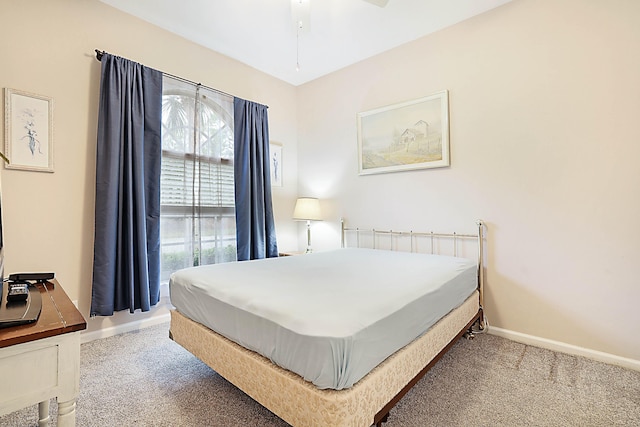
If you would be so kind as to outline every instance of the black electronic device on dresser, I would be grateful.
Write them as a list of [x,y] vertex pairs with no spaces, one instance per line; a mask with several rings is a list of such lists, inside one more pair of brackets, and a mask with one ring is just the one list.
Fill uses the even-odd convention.
[[36,287],[28,283],[3,282],[2,289],[2,298],[0,301],[0,328],[4,328],[36,322],[41,312],[42,302],[40,292]]
[[2,297],[0,300],[0,328],[16,326],[35,322],[38,320],[42,307],[42,303],[40,291],[32,282],[39,283],[44,283],[55,277],[54,273],[19,273],[15,274],[11,274],[7,280],[2,282]]

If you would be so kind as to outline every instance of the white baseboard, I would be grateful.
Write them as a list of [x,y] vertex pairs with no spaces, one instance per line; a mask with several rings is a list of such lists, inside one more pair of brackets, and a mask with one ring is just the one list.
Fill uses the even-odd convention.
[[489,326],[488,333],[518,342],[529,345],[572,355],[579,356],[605,363],[615,365],[634,370],[640,371],[640,360],[636,360],[622,357],[603,352],[597,351],[556,341],[512,331],[492,326]]
[[170,320],[170,314],[169,312],[157,315],[141,320],[136,320],[122,324],[89,332],[85,332],[81,333],[81,343],[86,343],[98,339],[106,338],[124,333],[133,331],[167,322]]

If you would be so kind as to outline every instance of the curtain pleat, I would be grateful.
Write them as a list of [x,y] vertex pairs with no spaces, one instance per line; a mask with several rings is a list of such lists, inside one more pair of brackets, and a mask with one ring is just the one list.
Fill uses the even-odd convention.
[[147,311],[159,301],[160,274],[160,190],[162,95],[162,73],[123,58],[113,56],[105,53],[102,58],[101,84],[99,107],[96,167],[95,235],[91,314],[108,316],[123,309]]
[[238,98],[234,98],[234,127],[235,131],[234,140],[236,225],[237,243],[237,257],[238,261],[278,256],[271,192],[269,156],[269,136],[267,106]]

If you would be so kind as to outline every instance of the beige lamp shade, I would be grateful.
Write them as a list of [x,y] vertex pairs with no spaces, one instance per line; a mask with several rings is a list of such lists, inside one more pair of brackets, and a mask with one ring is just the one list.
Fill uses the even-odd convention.
[[320,205],[319,200],[315,198],[310,198],[304,197],[297,199],[293,215],[293,219],[297,220],[318,221],[322,220],[321,216]]

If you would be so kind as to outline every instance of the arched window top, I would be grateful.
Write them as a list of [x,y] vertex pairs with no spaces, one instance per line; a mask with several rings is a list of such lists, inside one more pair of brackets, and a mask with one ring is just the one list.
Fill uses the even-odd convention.
[[197,91],[193,88],[167,87],[163,92],[162,120],[163,124],[163,151],[167,151],[177,154],[181,153],[212,158],[233,160],[233,102],[232,98],[200,87]]

